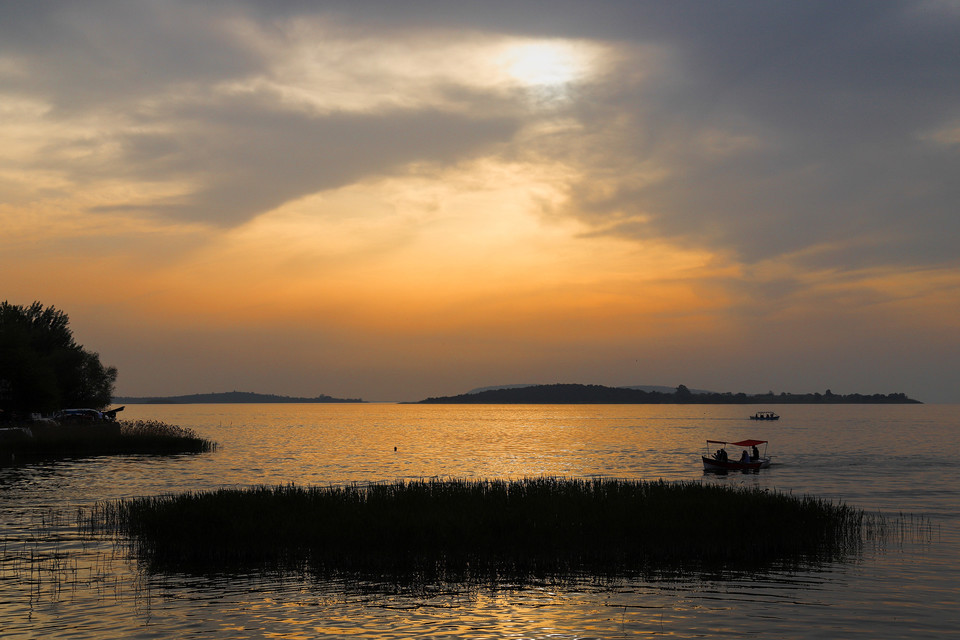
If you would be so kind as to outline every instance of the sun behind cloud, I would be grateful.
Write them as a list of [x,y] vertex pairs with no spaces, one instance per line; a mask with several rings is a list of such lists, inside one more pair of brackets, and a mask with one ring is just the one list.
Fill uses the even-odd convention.
[[502,64],[510,77],[524,86],[550,86],[561,85],[576,81],[586,73],[588,64],[585,58],[573,43],[562,41],[531,41],[510,45],[502,56]]

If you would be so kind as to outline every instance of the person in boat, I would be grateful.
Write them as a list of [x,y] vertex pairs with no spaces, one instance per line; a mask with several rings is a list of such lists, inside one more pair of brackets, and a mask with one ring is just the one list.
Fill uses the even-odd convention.
[[715,459],[719,462],[728,462],[728,457],[727,453],[724,448],[720,448],[714,455]]
[[750,461],[750,456],[746,449],[742,450],[742,454],[740,459],[740,463],[749,463]]
[[758,461],[760,458],[759,451],[756,445],[752,445],[752,450],[751,461]]

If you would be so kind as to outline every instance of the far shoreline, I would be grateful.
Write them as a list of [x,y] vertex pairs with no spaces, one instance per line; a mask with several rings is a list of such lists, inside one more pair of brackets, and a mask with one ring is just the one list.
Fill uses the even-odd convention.
[[755,394],[690,390],[681,384],[675,391],[665,391],[666,387],[611,387],[600,385],[570,384],[550,384],[546,385],[511,385],[500,387],[488,387],[457,395],[432,397],[420,400],[372,400],[337,398],[330,396],[302,397],[246,392],[205,393],[174,396],[116,396],[111,404],[152,405],[222,404],[448,404],[471,405],[484,404],[561,405],[662,404],[685,405],[789,405],[812,404],[816,405],[845,404],[924,404],[924,402],[909,397],[904,393],[874,394],[835,394],[830,391],[798,394],[790,392]]
[[116,396],[113,400],[113,404],[135,404],[158,405],[193,404],[325,404],[366,403],[361,399],[347,399],[321,395],[310,398],[248,392],[231,391],[231,392],[192,394],[173,396]]
[[421,400],[416,404],[651,404],[716,405],[855,404],[924,404],[920,401],[910,398],[903,393],[865,395],[861,394],[834,394],[829,389],[824,393],[795,394],[784,392],[777,394],[771,392],[764,394],[693,392],[682,384],[673,392],[651,391],[627,387],[610,387],[599,385],[567,384],[553,384],[489,389],[478,392]]

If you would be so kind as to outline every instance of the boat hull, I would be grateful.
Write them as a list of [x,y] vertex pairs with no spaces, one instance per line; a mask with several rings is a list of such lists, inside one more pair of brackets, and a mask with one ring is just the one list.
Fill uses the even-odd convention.
[[746,463],[742,462],[729,460],[725,462],[722,462],[706,456],[702,456],[704,469],[710,471],[750,471],[768,468],[770,465],[770,458],[761,458],[756,461]]

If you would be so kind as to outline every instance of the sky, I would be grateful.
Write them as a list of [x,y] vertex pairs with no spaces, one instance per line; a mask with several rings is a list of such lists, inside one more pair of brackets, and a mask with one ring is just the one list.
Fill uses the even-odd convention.
[[77,341],[119,370],[118,395],[172,395],[236,390],[294,395],[413,401],[498,384],[575,382],[616,386],[663,385],[736,392],[904,393],[927,402],[960,402],[960,1],[753,2],[531,1],[440,2],[154,1],[27,2],[0,0],[0,298],[18,305],[39,301],[67,312]]

